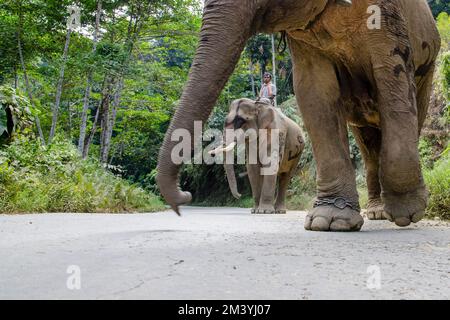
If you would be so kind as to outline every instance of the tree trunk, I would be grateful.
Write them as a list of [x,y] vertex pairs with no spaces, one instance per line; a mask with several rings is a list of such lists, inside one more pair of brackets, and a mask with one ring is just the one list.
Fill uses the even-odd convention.
[[132,14],[129,22],[127,35],[124,43],[127,50],[127,54],[128,58],[122,67],[120,72],[119,79],[115,93],[113,98],[112,107],[103,110],[101,120],[102,118],[102,133],[101,137],[100,160],[101,163],[107,163],[109,154],[113,129],[116,121],[117,110],[120,105],[121,95],[123,88],[123,82],[128,66],[128,61],[130,60],[134,46],[139,37],[140,31],[143,25],[144,17],[148,12],[143,12],[143,7],[139,6],[136,13],[134,13],[134,6],[131,10]]
[[[20,62],[22,69],[23,72],[26,89],[31,106],[34,107],[34,102],[30,85],[27,73],[23,55],[21,39],[22,23],[22,17],[20,17],[19,29],[17,33],[18,45],[18,49]],[[35,115],[35,121],[38,132],[42,145],[45,145],[45,137],[44,137],[40,122],[39,116]]]
[[100,116],[101,122],[100,150],[100,155],[99,159],[101,163],[105,163],[107,160],[107,135],[109,128],[110,120],[109,122],[110,114],[110,94],[109,89],[103,99],[102,107]]
[[118,83],[116,91],[114,95],[111,112],[109,115],[106,128],[105,129],[105,133],[103,142],[102,147],[101,159],[100,159],[102,163],[107,163],[110,149],[111,143],[112,134],[116,119],[117,113],[117,109],[119,108],[120,104],[121,95],[123,87],[123,78],[121,78]]
[[85,159],[86,159],[89,153],[89,149],[93,138],[96,132],[98,120],[99,118],[101,106],[100,105],[97,109],[94,120],[92,129],[91,130],[90,134],[86,137],[82,154],[82,158]]
[[62,92],[63,83],[64,79],[64,75],[67,59],[71,33],[72,31],[70,27],[67,32],[65,45],[63,55],[63,59],[58,82],[56,94],[56,99],[55,104],[53,109],[52,122],[51,128],[48,141],[49,145],[51,143],[56,131],[56,128],[58,117]]
[[252,92],[254,97],[257,97],[257,95],[255,83],[254,74],[254,67],[253,63],[250,58],[249,67],[249,69],[251,82]]
[[17,89],[18,87],[18,76],[17,67],[18,66],[14,65],[14,89]]
[[[275,41],[274,36],[272,33],[271,37],[272,47],[272,66],[273,70],[272,71],[273,83],[275,86],[276,87],[277,80],[276,73],[276,60]],[[274,102],[275,107],[277,107],[277,98],[275,95]]]
[[[121,94],[123,89],[123,81],[127,71],[128,66],[128,62],[125,63],[121,68],[118,76],[107,75],[105,81],[104,87],[106,91],[102,90],[102,107],[98,111],[96,117],[97,121],[100,120],[102,131],[100,137],[100,161],[103,163],[107,163],[111,142],[112,133],[116,118],[117,110],[120,105]],[[124,43],[128,54],[128,58],[126,61],[130,59],[134,45],[138,39],[141,30],[145,21],[145,17],[149,16],[151,9],[154,4],[152,2],[146,3],[147,7],[138,2],[137,6],[132,4],[130,8],[130,19],[128,25],[128,31]],[[119,78],[117,85],[117,89],[114,95],[111,107],[110,104],[111,93],[115,78]],[[114,36],[114,31],[111,34],[111,42],[117,41]],[[90,136],[89,143],[92,139],[92,135],[96,133],[93,131]],[[87,152],[83,151],[83,157],[87,156]],[[89,146],[85,146],[83,150],[88,150]]]
[[[85,138],[83,151],[82,153],[82,157],[85,158],[88,156],[90,145],[92,141],[97,129],[98,123],[100,123],[100,128],[104,126],[103,120],[108,112],[112,78],[108,74],[104,78],[102,87],[101,96],[101,100],[97,109],[94,121],[90,134]],[[103,130],[100,138],[101,147],[102,149],[103,134]]]
[[[89,102],[91,90],[91,85],[93,74],[92,68],[91,67],[88,72],[87,82],[85,92],[82,111],[79,137],[78,148],[79,152],[82,153],[84,149],[84,144],[86,133],[87,119],[87,115],[89,107]],[[95,27],[94,33],[93,46],[92,52],[94,53],[96,51],[98,39],[98,33],[99,29],[101,12],[102,8],[102,0],[98,0],[97,7]]]
[[68,125],[69,137],[71,141],[72,139],[72,112],[71,114],[72,110],[71,105],[72,104],[68,103]]

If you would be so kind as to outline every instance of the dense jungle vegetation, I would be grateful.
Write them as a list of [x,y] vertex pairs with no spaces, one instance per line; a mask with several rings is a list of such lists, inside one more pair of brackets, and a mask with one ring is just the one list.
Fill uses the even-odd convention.
[[[77,0],[0,0],[0,212],[119,212],[156,211],[164,208],[155,183],[157,153],[182,91],[195,51],[201,24],[202,2],[197,0]],[[442,37],[442,45],[428,119],[420,143],[420,150],[427,183],[431,193],[429,215],[450,219],[450,158],[448,147],[450,116],[450,24],[448,0],[429,1]],[[278,103],[284,112],[300,123],[292,86],[292,66],[288,50],[273,50],[271,35],[258,35],[250,40],[206,127],[221,129],[230,101],[240,97],[254,98],[261,82],[261,74],[265,71],[273,72],[272,58],[274,53],[278,94]],[[193,192],[195,204],[252,206],[247,178],[239,178],[239,188],[246,196],[237,203],[231,197],[222,167],[218,165],[186,165],[181,174],[182,187]],[[311,148],[308,142],[297,174],[290,187],[289,205],[291,209],[307,209],[314,197],[315,169]],[[366,200],[363,164],[354,140],[350,135],[351,152],[357,172],[362,205]],[[81,13],[80,27],[68,30],[69,6],[77,5]],[[280,34],[274,36],[275,47],[281,42]]]

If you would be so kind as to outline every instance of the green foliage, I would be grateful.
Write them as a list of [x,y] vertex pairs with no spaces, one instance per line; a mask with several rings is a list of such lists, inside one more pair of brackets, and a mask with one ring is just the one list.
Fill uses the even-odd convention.
[[427,139],[421,138],[419,141],[419,152],[422,166],[426,168],[429,168],[433,166],[433,154],[434,156],[433,144]]
[[3,82],[5,77],[14,72],[14,70],[18,67],[17,58],[17,50],[15,45],[14,45],[17,41],[15,34],[16,30],[16,22],[14,18],[8,15],[4,11],[0,6],[0,69],[0,85]]
[[[240,203],[232,195],[229,188],[224,169],[222,165],[187,165],[183,167],[181,174],[181,182],[180,184],[183,189],[190,191],[193,195],[193,200],[195,204],[200,204],[204,205],[208,204],[217,206],[218,205],[226,206],[235,203],[235,204]],[[235,169],[237,177],[238,189],[241,194],[243,194],[243,198],[251,197],[251,191],[247,176],[243,177],[239,177],[239,174],[245,172],[246,170],[244,165],[236,165]]]
[[266,67],[270,62],[272,58],[272,46],[270,36],[265,34],[258,34],[250,39],[247,44],[246,51],[251,60],[254,64],[259,63],[261,67],[261,73],[264,73],[266,71]]
[[437,67],[437,94],[441,94],[444,98],[446,100],[446,104],[444,112],[444,118],[446,123],[450,124],[450,57],[450,16],[448,12],[441,12],[437,18],[437,27],[441,36],[442,43],[441,48],[441,53],[438,58]]
[[442,90],[445,100],[446,98],[447,103],[444,112],[445,116],[445,120],[447,124],[450,124],[450,50],[442,55],[441,66],[440,64],[441,86]]
[[100,166],[96,161],[90,160],[83,161],[74,146],[66,140],[58,138],[51,145],[46,147],[35,141],[22,137],[15,140],[11,145],[0,151],[0,209],[1,213],[48,212],[148,212],[165,209],[157,197],[115,176]]
[[293,178],[290,185],[288,192],[287,203],[288,208],[292,210],[307,210],[312,208],[314,198],[316,197],[316,186],[315,175],[311,172],[310,168],[305,168],[299,171]]
[[300,115],[299,112],[296,98],[294,96],[290,96],[290,98],[282,104],[281,103],[280,107],[284,114],[294,121],[299,124],[302,129],[303,135],[305,142],[305,147],[300,160],[300,167],[304,170],[309,170],[309,175],[315,180],[316,170],[312,147],[309,137],[303,123],[303,120]]
[[438,15],[436,24],[439,31],[441,37],[442,47],[443,50],[446,51],[449,49],[450,39],[450,19],[449,12],[442,12]]
[[204,201],[198,202],[198,200],[195,204],[196,206],[207,207],[214,207],[227,206],[231,207],[248,208],[252,208],[254,205],[254,201],[252,197],[248,195],[244,196],[239,199],[233,198],[224,200],[219,198],[214,197],[211,199],[205,199]]
[[439,15],[438,14],[442,12],[446,12],[449,13],[450,11],[450,2],[447,0],[428,0],[428,2],[432,10],[433,14],[435,17]]
[[126,63],[128,58],[129,58],[127,53],[122,45],[116,43],[112,43],[107,41],[103,41],[98,44],[96,51],[93,56],[95,63],[96,70],[104,73],[108,73],[114,76],[119,76],[120,72]]
[[15,89],[7,86],[0,86],[0,145],[5,141],[10,140],[15,133],[22,131],[28,128],[32,125],[32,114],[31,114],[29,101],[25,98],[17,93]]
[[434,168],[425,170],[424,175],[426,184],[430,192],[430,196],[427,211],[427,215],[430,217],[438,217],[443,219],[450,220],[450,149],[447,149],[440,160],[435,163]]

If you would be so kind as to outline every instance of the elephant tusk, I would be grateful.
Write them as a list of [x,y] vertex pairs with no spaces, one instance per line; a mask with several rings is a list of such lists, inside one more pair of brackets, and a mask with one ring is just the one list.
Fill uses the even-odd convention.
[[242,177],[248,176],[248,172],[243,172],[238,174],[239,178],[244,178]]
[[350,7],[348,6],[352,6],[352,0],[339,0],[336,2],[340,5]]
[[222,146],[208,152],[210,155],[214,155],[222,152],[226,152],[227,153],[233,150],[236,145],[236,142],[234,142],[225,147]]
[[225,152],[229,152],[233,150],[236,145],[236,142],[234,142],[232,143],[222,150]]

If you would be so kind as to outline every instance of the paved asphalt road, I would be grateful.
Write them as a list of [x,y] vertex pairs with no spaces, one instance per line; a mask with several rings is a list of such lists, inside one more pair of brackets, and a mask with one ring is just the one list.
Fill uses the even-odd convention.
[[0,299],[22,298],[41,299],[230,299],[393,299],[450,299],[450,223],[426,221],[402,230],[388,222],[366,221],[361,233],[324,233],[308,232],[303,229],[304,212],[294,212],[276,216],[250,215],[248,210],[232,208],[190,208],[183,208],[183,217],[179,218],[172,212],[127,215],[111,214],[64,214],[0,215]]

